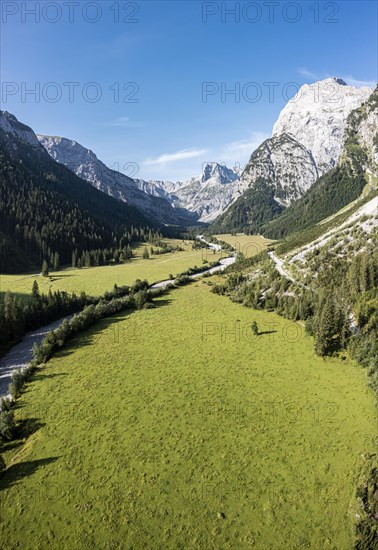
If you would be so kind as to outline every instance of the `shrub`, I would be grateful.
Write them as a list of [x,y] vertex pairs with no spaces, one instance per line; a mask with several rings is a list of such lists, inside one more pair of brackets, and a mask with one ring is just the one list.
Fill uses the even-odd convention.
[[11,440],[13,438],[16,428],[15,420],[14,419],[14,415],[12,411],[4,411],[0,413],[0,435],[3,439],[7,440]]
[[6,398],[2,397],[0,401],[0,412],[3,411],[9,411],[11,408],[11,402],[9,398]]
[[141,309],[145,304],[148,300],[148,294],[147,290],[141,290],[135,294],[134,295],[134,302],[137,309]]
[[181,275],[177,277],[176,277],[174,281],[174,285],[177,286],[182,286],[189,283],[192,279],[187,275]]
[[25,376],[22,370],[18,369],[12,372],[12,381],[10,385],[9,386],[9,392],[15,400],[20,394],[23,386],[25,382]]
[[131,288],[132,293],[135,293],[141,290],[147,289],[149,288],[149,284],[147,280],[143,280],[137,279]]

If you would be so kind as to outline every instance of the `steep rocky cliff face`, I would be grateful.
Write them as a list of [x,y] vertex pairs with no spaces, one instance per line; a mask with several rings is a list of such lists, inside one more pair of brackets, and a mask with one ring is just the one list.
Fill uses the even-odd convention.
[[[254,151],[240,178],[233,201],[225,212],[215,222],[216,230],[227,230],[241,227],[236,222],[240,217],[237,212],[243,211],[243,219],[250,230],[258,230],[261,223],[261,213],[257,212],[258,205],[263,202],[265,206],[264,222],[269,221],[271,215],[277,211],[271,203],[266,209],[266,201],[262,201],[262,184],[266,185],[266,199],[288,207],[306,194],[319,178],[337,166],[344,148],[345,134],[351,112],[357,109],[368,99],[372,92],[369,88],[355,88],[347,85],[341,79],[328,79],[309,85],[303,85],[295,98],[288,103],[282,111],[273,129],[273,137],[267,140]],[[374,115],[366,113],[365,128],[357,131],[369,142],[373,139],[374,127]],[[253,198],[254,188],[259,199]]]
[[340,162],[346,162],[356,169],[360,168],[365,172],[367,180],[373,184],[378,182],[378,85],[366,102],[352,112],[347,119]]
[[301,232],[306,228],[313,226],[326,217],[331,216],[359,197],[363,191],[373,195],[378,186],[378,86],[365,103],[350,113],[347,119],[343,138],[340,157],[337,166],[319,178],[303,197],[294,203],[277,218],[264,226],[261,232],[272,238],[280,238],[285,237],[294,231]]
[[285,133],[289,134],[310,151],[315,161],[319,176],[336,166],[341,152],[343,137],[347,119],[351,111],[357,108],[366,100],[373,91],[369,88],[357,88],[347,85],[343,80],[336,78],[330,78],[310,84],[302,86],[297,95],[291,100],[287,104],[281,112],[278,119],[273,128],[273,137]]
[[109,168],[90,150],[84,147],[75,141],[60,137],[38,135],[39,141],[54,160],[64,165],[81,178],[87,181],[101,191],[120,200],[136,207],[147,215],[160,222],[170,224],[178,224],[182,221],[175,210],[167,200],[163,197],[149,195],[140,189],[134,180],[123,174]]
[[313,185],[318,178],[337,165],[343,145],[343,137],[348,117],[352,110],[358,108],[369,96],[373,91],[368,88],[353,88],[340,79],[330,78],[311,84],[302,86],[297,95],[285,106],[273,128],[273,136],[253,153],[240,179],[239,193],[243,193],[247,188],[252,186],[258,177],[274,185],[277,190],[275,196],[280,204],[288,205],[297,200]]
[[281,205],[287,205],[301,197],[316,180],[318,176],[318,170],[314,159],[310,151],[297,141],[289,134],[283,133],[266,140],[252,155],[243,172],[238,188],[239,195],[243,193],[248,187],[253,187],[257,180],[262,180],[274,186],[275,190],[275,198]]

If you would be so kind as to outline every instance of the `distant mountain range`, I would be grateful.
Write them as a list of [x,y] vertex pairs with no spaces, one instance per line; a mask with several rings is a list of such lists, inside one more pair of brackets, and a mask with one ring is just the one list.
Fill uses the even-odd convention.
[[142,189],[151,194],[164,194],[165,198],[170,201],[173,206],[182,208],[196,215],[199,221],[208,223],[212,221],[223,212],[233,199],[237,188],[236,182],[240,175],[240,171],[226,167],[217,163],[205,163],[201,174],[183,182],[159,181],[150,181],[147,187],[142,180],[136,182]]
[[200,175],[183,182],[134,179],[109,168],[90,150],[75,141],[64,138],[39,135],[9,113],[0,111],[0,151],[2,162],[0,203],[2,215],[0,222],[0,251],[21,269],[32,261],[36,266],[43,257],[59,252],[67,262],[73,249],[94,250],[124,243],[123,235],[133,228],[171,229],[200,224],[211,224],[210,230],[217,233],[237,230],[262,233],[272,238],[284,238],[295,231],[300,231],[331,215],[358,197],[366,185],[373,190],[378,183],[378,91],[348,86],[343,80],[334,78],[303,86],[295,98],[286,105],[274,126],[272,137],[266,140],[253,152],[243,172],[215,163],[205,164]]
[[201,175],[182,182],[160,181],[146,181],[142,179],[133,179],[120,172],[108,168],[94,153],[77,142],[66,138],[38,135],[38,139],[53,159],[62,164],[103,192],[136,207],[158,222],[170,225],[194,225],[197,221],[204,222],[210,222],[220,215],[233,199],[236,186],[229,185],[237,180],[240,173],[216,163],[209,163],[204,166]]
[[151,229],[161,230],[162,226],[152,220],[135,207],[120,201],[100,191],[51,158],[39,141],[31,128],[21,123],[9,113],[0,110],[0,272],[14,272],[32,269],[40,269],[43,259],[49,260],[50,264],[57,253],[61,264],[70,264],[74,250],[80,255],[85,251],[100,262],[106,257],[112,257],[114,249],[122,248]]
[[54,160],[64,165],[78,176],[92,184],[97,189],[119,200],[136,207],[157,222],[172,225],[185,225],[196,222],[197,217],[193,216],[173,207],[163,194],[146,193],[143,188],[143,184],[149,185],[141,180],[136,181],[122,173],[108,168],[102,161],[98,159],[94,152],[84,147],[77,142],[66,138],[38,135],[38,140]]
[[351,111],[359,107],[372,93],[371,89],[350,87],[340,78],[329,78],[310,85],[303,85],[294,99],[288,102],[280,114],[273,128],[272,137],[265,141],[253,152],[243,172],[215,163],[208,163],[203,166],[202,173],[185,181],[168,181],[133,179],[108,167],[91,151],[75,141],[60,137],[38,136],[39,140],[54,160],[58,161],[100,190],[139,209],[155,221],[169,225],[187,226],[199,223],[214,223],[217,230],[225,230],[245,228],[256,231],[265,223],[278,216],[289,206],[305,195],[318,179],[337,165],[343,146],[343,137],[347,119]]

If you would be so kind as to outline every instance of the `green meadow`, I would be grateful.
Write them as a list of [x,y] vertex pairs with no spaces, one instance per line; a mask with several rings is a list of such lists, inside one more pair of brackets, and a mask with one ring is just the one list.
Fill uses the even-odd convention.
[[48,293],[51,288],[52,291],[61,290],[79,293],[84,290],[89,295],[100,295],[109,290],[116,284],[120,286],[131,284],[137,279],[147,279],[150,283],[160,280],[168,279],[170,274],[175,275],[195,265],[206,267],[205,260],[210,263],[224,257],[224,253],[214,253],[210,250],[203,249],[193,250],[190,241],[168,239],[165,241],[173,246],[177,245],[185,250],[159,255],[154,255],[147,259],[142,259],[142,254],[146,245],[149,251],[151,245],[143,243],[133,248],[135,258],[125,263],[112,266],[105,266],[77,269],[66,269],[56,272],[51,272],[49,277],[44,277],[33,274],[11,275],[0,275],[0,293],[10,291],[18,294],[25,299],[31,293],[33,283],[36,279],[41,293]]
[[242,233],[238,233],[234,235],[228,234],[222,234],[216,235],[217,239],[222,240],[233,246],[237,252],[242,253],[246,258],[251,257],[265,250],[270,244],[276,242],[258,235],[246,235]]
[[[157,300],[157,308],[114,316],[81,334],[38,371],[17,403],[16,414],[21,421],[24,438],[9,444],[4,456],[9,469],[0,481],[0,546],[9,550],[22,548],[55,549],[197,549],[352,549],[356,483],[364,464],[363,454],[374,450],[376,419],[373,395],[367,388],[364,371],[349,362],[330,357],[324,360],[314,355],[312,338],[304,334],[302,327],[272,313],[250,310],[210,292],[211,279],[204,279],[173,291]],[[249,326],[255,319],[261,334],[253,337]]]

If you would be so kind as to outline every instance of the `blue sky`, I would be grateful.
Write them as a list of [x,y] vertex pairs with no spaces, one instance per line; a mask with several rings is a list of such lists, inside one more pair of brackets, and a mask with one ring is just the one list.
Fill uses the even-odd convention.
[[[254,148],[271,133],[272,127],[287,98],[295,93],[295,87],[329,76],[342,76],[348,83],[360,86],[377,81],[377,2],[371,1],[306,2],[205,2],[199,1],[81,2],[10,2],[2,0],[1,49],[2,109],[10,111],[38,133],[68,137],[91,149],[107,164],[135,176],[150,179],[185,179],[201,172],[202,163],[214,161],[243,166]],[[277,82],[273,98],[269,96],[268,82]],[[35,88],[35,95],[25,92]],[[237,94],[225,93],[233,89]]]

